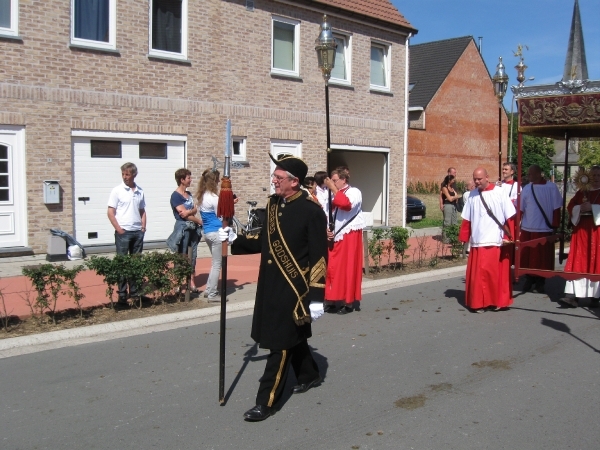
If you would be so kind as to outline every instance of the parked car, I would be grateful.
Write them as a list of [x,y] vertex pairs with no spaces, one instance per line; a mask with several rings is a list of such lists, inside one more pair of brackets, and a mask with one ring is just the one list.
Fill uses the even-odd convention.
[[407,211],[406,222],[418,221],[424,219],[426,216],[426,207],[424,203],[416,197],[407,194]]

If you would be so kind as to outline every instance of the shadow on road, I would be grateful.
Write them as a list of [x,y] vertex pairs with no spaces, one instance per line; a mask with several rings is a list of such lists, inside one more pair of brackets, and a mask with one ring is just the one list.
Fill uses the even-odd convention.
[[542,318],[541,320],[541,324],[549,327],[555,330],[568,334],[593,350],[597,353],[600,353],[600,350],[597,349],[572,333],[570,327],[562,322],[555,321],[550,319]]
[[[236,387],[244,372],[250,362],[255,362],[265,360],[265,362],[269,354],[265,353],[263,356],[258,356],[258,343],[254,343],[244,354],[243,362],[241,367],[224,397],[224,400],[221,406],[225,406]],[[312,354],[319,368],[319,371],[322,379],[325,380],[328,368],[328,362],[327,358],[320,354],[312,346],[311,348]],[[297,384],[297,382],[294,377],[287,377],[286,387],[277,408],[281,409],[289,399],[291,396],[291,387]],[[290,365],[289,370],[293,372]]]
[[447,289],[444,294],[445,294],[446,299],[447,298],[455,299],[460,306],[465,307],[466,307],[465,302],[465,294],[464,290],[452,289]]
[[237,373],[230,387],[224,397],[224,400],[221,406],[225,406],[234,390],[237,385],[250,361],[255,361],[266,360],[268,355],[266,353],[262,356],[257,357],[258,351],[258,343],[254,343],[251,348],[246,351],[244,355],[243,363],[240,369]]

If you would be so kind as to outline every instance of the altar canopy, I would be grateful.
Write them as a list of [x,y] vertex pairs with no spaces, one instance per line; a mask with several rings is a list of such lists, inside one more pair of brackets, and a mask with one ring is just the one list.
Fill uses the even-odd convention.
[[[600,81],[582,81],[574,83],[560,82],[553,86],[533,86],[520,88],[516,95],[517,99],[519,120],[518,125],[518,131],[525,134],[541,137],[547,137],[556,139],[600,137]],[[569,88],[572,83],[573,87]]]
[[[518,108],[518,128],[519,136],[518,161],[518,184],[522,185],[521,179],[522,167],[522,134],[564,140],[567,149],[570,139],[600,137],[600,81],[580,80],[560,81],[554,85],[536,86],[513,86]],[[567,256],[564,251],[564,230],[560,228],[554,235],[525,242],[515,241],[514,277],[518,277],[527,274],[545,277],[558,276],[570,280],[585,278],[594,281],[600,281],[600,274],[540,270],[520,267],[520,254],[524,248],[531,247],[533,252],[537,246],[546,242],[560,242],[559,259],[561,263]],[[565,175],[563,188],[562,227],[566,222],[567,178]],[[520,198],[519,196],[517,211],[517,237],[520,231]],[[569,166],[568,159],[569,151],[565,151],[565,167]]]

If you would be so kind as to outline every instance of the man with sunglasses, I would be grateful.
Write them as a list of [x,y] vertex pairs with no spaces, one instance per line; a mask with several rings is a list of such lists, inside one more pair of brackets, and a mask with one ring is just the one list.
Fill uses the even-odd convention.
[[260,380],[255,406],[243,414],[246,421],[261,421],[275,413],[277,404],[282,395],[290,364],[299,383],[292,389],[294,394],[303,393],[321,383],[322,379],[307,342],[312,333],[310,323],[322,315],[327,257],[327,224],[325,215],[322,209],[301,186],[308,171],[307,165],[299,158],[289,155],[281,155],[276,159],[270,156],[276,166],[271,179],[275,193],[269,197],[266,210],[266,221],[259,236],[240,236],[232,243],[232,254],[244,254],[261,253],[261,257],[251,335],[261,348],[270,349],[264,373]]

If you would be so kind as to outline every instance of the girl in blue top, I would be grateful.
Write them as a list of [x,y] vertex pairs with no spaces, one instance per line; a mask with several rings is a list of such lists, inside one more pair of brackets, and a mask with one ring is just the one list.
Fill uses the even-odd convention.
[[210,301],[219,301],[219,294],[217,290],[217,286],[220,274],[222,257],[222,249],[221,242],[218,235],[218,230],[222,225],[222,221],[217,217],[218,201],[218,185],[220,178],[220,174],[218,170],[206,169],[202,174],[196,195],[202,220],[205,241],[212,255],[212,263],[204,296]]

